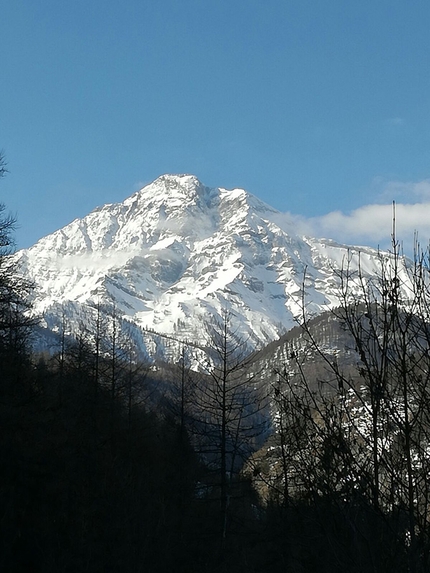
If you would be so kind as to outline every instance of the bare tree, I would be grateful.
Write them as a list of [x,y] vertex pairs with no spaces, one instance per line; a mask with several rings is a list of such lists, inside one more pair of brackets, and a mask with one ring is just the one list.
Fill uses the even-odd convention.
[[[11,256],[14,249],[13,233],[15,229],[16,221],[15,217],[7,213],[5,205],[0,202],[0,351],[10,353],[21,354],[27,350],[29,334],[36,321],[27,312],[30,307],[29,296],[32,290],[32,284],[18,272],[16,260]],[[7,173],[6,164],[3,152],[0,152],[0,179]]]
[[230,503],[232,496],[234,482],[238,477],[243,463],[255,448],[258,438],[262,434],[266,420],[262,412],[262,394],[257,382],[256,374],[250,367],[250,356],[247,344],[233,327],[231,314],[224,310],[220,320],[213,320],[207,324],[208,340],[206,362],[203,366],[204,376],[201,376],[196,393],[195,406],[196,417],[195,430],[199,438],[198,448],[213,471],[215,478],[211,485],[218,488],[221,513],[221,531],[223,540],[227,536]]
[[[334,501],[346,516],[359,498],[361,508],[368,506],[385,531],[389,531],[392,547],[402,547],[408,558],[408,570],[412,572],[427,571],[430,565],[430,492],[428,480],[430,468],[430,326],[429,253],[416,245],[414,260],[409,262],[402,254],[393,230],[391,252],[379,254],[379,272],[369,279],[362,270],[361,254],[355,262],[350,256],[339,273],[341,305],[333,311],[334,318],[344,331],[344,351],[336,353],[318,340],[312,320],[308,319],[303,305],[302,327],[307,347],[291,354],[288,364],[278,372],[280,382],[276,390],[282,468],[283,498],[305,491],[309,494]],[[311,360],[322,365],[314,380],[306,368],[309,349],[312,354]],[[350,527],[370,545],[372,541],[356,521],[350,521]],[[300,471],[303,488],[294,487],[290,479]],[[302,421],[304,432],[297,436],[297,419]],[[372,562],[378,559],[373,546]]]

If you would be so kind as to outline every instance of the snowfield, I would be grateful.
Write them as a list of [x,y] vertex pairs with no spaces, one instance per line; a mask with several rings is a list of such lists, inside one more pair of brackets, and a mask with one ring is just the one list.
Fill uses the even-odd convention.
[[[297,316],[301,314],[303,284],[308,311],[314,315],[339,304],[339,281],[336,274],[356,252],[360,251],[361,272],[365,275],[372,276],[380,266],[380,254],[369,248],[349,248],[329,240],[311,238],[297,235],[292,227],[282,228],[276,223],[280,218],[277,211],[242,189],[207,188],[192,175],[163,175],[121,203],[105,205],[39,241],[33,247],[16,253],[22,268],[35,283],[34,312],[44,317],[44,322],[50,329],[65,315],[71,332],[75,332],[93,315],[89,311],[98,305],[115,306],[115,312],[134,326],[144,346],[146,329],[185,340],[201,341],[202,323],[226,309],[232,313],[234,327],[255,347],[264,345],[295,325]],[[353,258],[351,265],[357,269],[358,257]]]

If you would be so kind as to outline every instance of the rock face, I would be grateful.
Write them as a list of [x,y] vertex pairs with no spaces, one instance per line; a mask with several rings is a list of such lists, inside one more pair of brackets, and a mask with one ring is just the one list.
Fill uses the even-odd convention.
[[[280,213],[242,189],[207,188],[192,175],[164,175],[121,203],[105,205],[39,241],[32,247],[17,254],[23,269],[35,283],[34,311],[42,316],[48,328],[55,330],[61,317],[66,317],[71,331],[76,331],[97,305],[114,306],[116,315],[126,321],[144,351],[153,352],[148,341],[148,330],[182,340],[201,341],[203,322],[227,309],[231,314],[235,329],[248,340],[251,348],[264,345],[295,325],[294,317],[300,313],[304,275],[306,269],[305,292],[309,311],[316,315],[338,303],[338,280],[334,271],[340,269],[352,249],[331,241],[299,236],[291,226],[279,225]],[[370,275],[379,267],[378,252],[368,248],[361,248],[361,272]]]

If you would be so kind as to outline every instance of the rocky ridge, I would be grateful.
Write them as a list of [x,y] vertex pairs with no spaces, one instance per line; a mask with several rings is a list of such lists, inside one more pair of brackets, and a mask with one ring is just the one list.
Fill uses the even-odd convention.
[[336,272],[351,259],[351,253],[360,251],[361,273],[370,276],[379,269],[380,259],[378,252],[369,248],[346,247],[329,240],[300,236],[290,224],[279,224],[281,214],[243,189],[207,188],[193,175],[163,175],[121,203],[105,205],[37,242],[33,247],[16,253],[22,269],[35,283],[34,312],[43,317],[43,323],[49,330],[58,331],[60,321],[66,317],[72,335],[93,317],[96,306],[114,307],[116,316],[121,319],[144,354],[165,353],[168,339],[185,340],[201,343],[204,323],[226,310],[231,314],[234,328],[248,340],[251,348],[262,347],[296,325],[296,318],[301,312],[303,285],[308,313],[316,315],[339,304],[339,282]]

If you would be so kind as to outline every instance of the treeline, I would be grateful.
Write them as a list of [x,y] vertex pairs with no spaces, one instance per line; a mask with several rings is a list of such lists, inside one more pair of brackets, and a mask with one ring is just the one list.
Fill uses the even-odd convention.
[[[97,354],[93,345],[82,337],[67,342],[60,334],[57,351],[49,355],[33,355],[28,344],[31,329],[15,307],[9,321],[2,323],[0,402],[0,497],[1,519],[0,544],[0,570],[43,572],[109,571],[182,572],[265,571],[269,558],[275,565],[278,560],[271,552],[274,541],[266,536],[266,519],[249,479],[241,473],[242,458],[247,456],[257,429],[249,422],[259,408],[250,404],[250,395],[243,380],[239,378],[239,363],[230,355],[228,368],[213,369],[201,378],[192,374],[185,358],[176,367],[168,366],[155,370],[121,356],[119,347],[112,353]],[[220,341],[222,352],[233,347],[224,344],[230,336],[224,331],[226,338]],[[2,309],[11,308],[10,301],[3,301]]]
[[176,429],[147,411],[135,410],[131,417],[124,406],[117,401],[113,404],[109,390],[94,385],[93,372],[69,369],[61,381],[61,395],[58,369],[49,364],[18,361],[16,355],[7,375],[2,377],[1,400],[1,461],[0,468],[2,522],[0,569],[6,571],[136,571],[143,569],[168,570],[179,557],[177,531],[182,517],[181,504],[193,494],[183,483],[182,499],[174,488],[178,473],[179,455],[190,472],[194,470],[191,452],[185,448],[179,450]]

